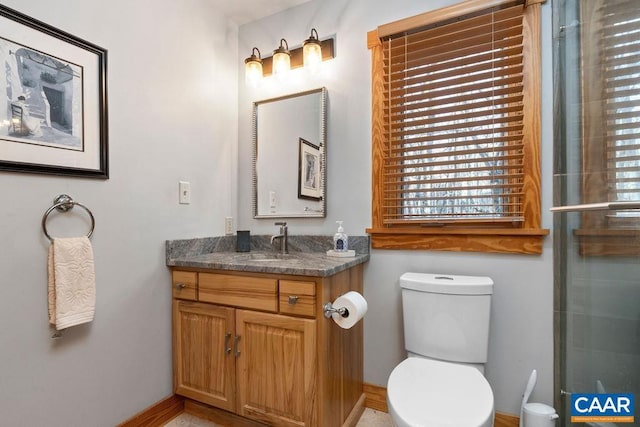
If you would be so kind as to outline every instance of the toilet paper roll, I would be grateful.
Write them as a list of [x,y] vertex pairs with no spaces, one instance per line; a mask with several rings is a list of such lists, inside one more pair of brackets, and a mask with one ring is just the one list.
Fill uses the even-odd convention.
[[335,300],[332,305],[335,309],[346,308],[348,312],[344,317],[338,313],[333,313],[332,318],[337,325],[344,329],[348,329],[354,326],[357,322],[363,318],[367,311],[368,307],[367,302],[361,294],[355,291],[349,291]]

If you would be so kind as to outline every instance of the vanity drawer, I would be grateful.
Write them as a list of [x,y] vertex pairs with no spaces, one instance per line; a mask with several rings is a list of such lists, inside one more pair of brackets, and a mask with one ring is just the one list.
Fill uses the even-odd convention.
[[173,271],[172,276],[172,281],[173,297],[175,298],[189,300],[197,300],[197,273],[193,272],[177,271]]
[[279,294],[280,308],[280,313],[285,314],[314,317],[316,309],[316,288],[314,282],[308,282],[284,280],[280,280],[279,284],[280,288]]
[[199,273],[199,301],[208,302],[244,308],[254,309],[274,312],[278,312],[278,282],[276,279],[208,273]]

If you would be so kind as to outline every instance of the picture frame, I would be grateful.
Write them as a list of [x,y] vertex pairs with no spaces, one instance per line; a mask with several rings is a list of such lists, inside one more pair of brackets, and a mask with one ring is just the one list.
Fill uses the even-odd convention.
[[298,199],[322,200],[321,164],[320,147],[300,137],[299,140],[298,182]]
[[0,62],[4,71],[0,74],[0,87],[5,88],[0,93],[0,171],[48,174],[103,179],[108,178],[107,50],[0,4]]

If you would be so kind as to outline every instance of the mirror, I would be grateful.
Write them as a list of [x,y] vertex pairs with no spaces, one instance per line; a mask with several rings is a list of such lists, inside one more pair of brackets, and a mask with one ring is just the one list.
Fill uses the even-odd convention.
[[326,165],[326,88],[309,91],[261,101],[255,102],[253,112],[253,198],[254,218],[322,217],[326,215],[325,173]]

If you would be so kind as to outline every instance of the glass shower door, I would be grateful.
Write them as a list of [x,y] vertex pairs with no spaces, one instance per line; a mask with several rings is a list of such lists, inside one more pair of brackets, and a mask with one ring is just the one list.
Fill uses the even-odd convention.
[[[554,140],[554,208],[555,366],[555,405],[561,417],[561,426],[571,426],[571,393],[633,393],[638,407],[640,398],[640,1],[632,0],[557,0],[553,2],[554,36],[555,135]],[[591,426],[613,426],[608,422],[590,422]],[[635,425],[640,425],[640,411],[636,410]]]

